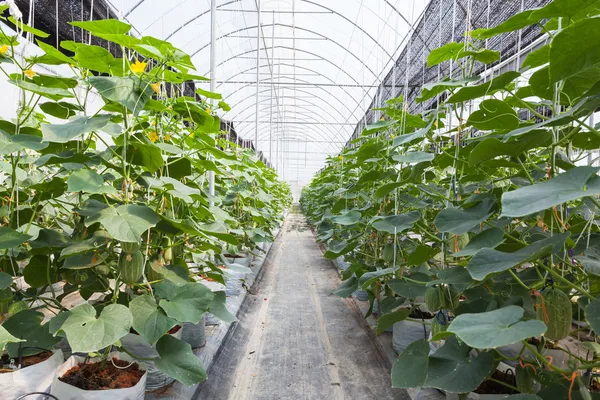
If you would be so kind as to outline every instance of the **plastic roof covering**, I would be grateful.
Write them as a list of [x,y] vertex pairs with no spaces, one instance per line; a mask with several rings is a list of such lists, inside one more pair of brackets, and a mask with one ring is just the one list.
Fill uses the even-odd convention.
[[[344,145],[367,110],[379,85],[398,57],[413,24],[430,0],[260,0],[261,15],[259,85],[257,98],[257,68],[258,0],[216,0],[216,71],[217,89],[232,109],[220,117],[232,121],[239,136],[245,139],[254,139],[256,107],[258,101],[259,128],[258,147],[277,169],[283,179],[307,182],[322,167],[328,154],[336,154]],[[210,44],[211,0],[109,0],[110,4],[134,27],[133,34],[149,35],[168,40],[191,55],[198,72],[208,77],[210,70]],[[209,90],[209,83],[199,83],[199,87]]]

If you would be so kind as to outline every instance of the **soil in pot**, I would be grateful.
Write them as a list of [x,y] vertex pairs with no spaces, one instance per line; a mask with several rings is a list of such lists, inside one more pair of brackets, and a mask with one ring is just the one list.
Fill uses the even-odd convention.
[[431,319],[435,316],[434,315],[428,312],[421,311],[419,308],[415,309],[410,313],[409,317],[415,319],[422,319],[426,320]]
[[[51,357],[54,353],[51,351],[45,351],[34,355],[23,357],[22,361],[21,368],[25,368],[45,361]],[[10,365],[10,359],[7,355],[3,355],[0,361],[0,365]],[[12,370],[2,370],[0,373],[15,372]]]
[[[520,393],[497,382],[490,380],[484,380],[474,392],[478,394],[515,394]],[[492,374],[492,378],[506,383],[513,386],[516,386],[516,380],[514,374],[506,374],[497,370]]]
[[172,335],[173,334],[177,333],[181,328],[181,326],[179,325],[177,325],[175,326],[168,331],[168,334]]
[[[102,362],[98,362],[86,364],[80,364],[68,370],[59,380],[83,390],[104,390],[129,388],[135,386],[140,380],[146,371],[140,370],[138,364],[134,363],[129,366],[130,362],[113,358],[112,362],[106,362],[104,366]],[[116,369],[115,365],[120,367]]]

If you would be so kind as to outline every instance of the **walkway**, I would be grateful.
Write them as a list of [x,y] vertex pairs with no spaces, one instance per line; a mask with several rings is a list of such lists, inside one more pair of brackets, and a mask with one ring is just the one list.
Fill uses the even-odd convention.
[[209,372],[209,380],[199,386],[195,399],[237,400],[314,399],[354,399],[358,400],[409,399],[405,391],[391,389],[390,374],[385,356],[379,351],[353,300],[345,300],[329,294],[341,284],[335,267],[323,257],[303,216],[290,213],[266,261],[263,276],[258,279],[240,313],[240,320]]

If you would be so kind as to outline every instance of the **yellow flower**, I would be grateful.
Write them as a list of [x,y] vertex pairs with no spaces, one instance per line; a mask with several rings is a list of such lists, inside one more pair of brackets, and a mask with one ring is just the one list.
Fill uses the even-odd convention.
[[343,160],[343,156],[342,157],[341,155],[337,157],[341,160]]
[[155,142],[159,139],[157,132],[153,131],[148,134],[148,136],[149,140],[154,143]]
[[136,60],[136,62],[130,65],[130,69],[133,73],[137,74],[142,73],[144,72],[147,65],[147,63],[141,62],[138,60]]
[[161,83],[159,82],[152,84],[151,86],[155,93],[160,94]]
[[166,140],[164,141],[169,141],[171,140],[171,136],[170,134],[166,134],[164,138]]
[[6,45],[2,45],[0,48],[0,54],[3,55],[8,51],[8,46]]
[[37,74],[33,71],[34,70],[29,69],[24,71],[24,74],[31,79]]
[[206,110],[206,111],[209,115],[211,112],[210,108],[207,107]]

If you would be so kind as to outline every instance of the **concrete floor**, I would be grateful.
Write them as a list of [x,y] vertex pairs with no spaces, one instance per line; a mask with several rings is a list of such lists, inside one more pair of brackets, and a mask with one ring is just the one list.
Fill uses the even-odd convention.
[[391,389],[389,362],[381,350],[352,299],[342,299],[329,294],[341,284],[336,268],[324,258],[303,216],[290,213],[263,267],[263,275],[257,280],[238,317],[239,320],[209,372],[209,379],[199,386],[194,399],[240,400],[303,399],[410,399],[405,391]]

